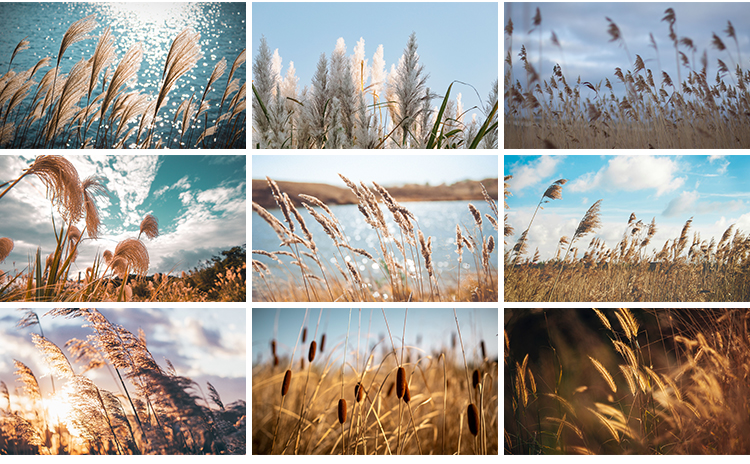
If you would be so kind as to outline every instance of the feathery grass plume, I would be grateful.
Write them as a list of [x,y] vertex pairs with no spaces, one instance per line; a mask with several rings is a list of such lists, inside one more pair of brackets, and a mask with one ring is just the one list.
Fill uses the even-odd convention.
[[38,334],[32,333],[32,339],[36,347],[44,356],[46,361],[56,375],[62,378],[71,378],[75,376],[73,369],[62,350],[53,343],[44,337]]
[[89,78],[91,71],[91,61],[84,59],[80,59],[73,67],[65,80],[56,105],[52,110],[54,114],[45,128],[45,135],[47,143],[54,142],[54,138],[63,130],[65,125],[73,119],[79,109],[76,105],[81,99],[86,92],[86,84]]
[[12,62],[16,55],[20,52],[28,49],[29,47],[30,42],[25,39],[29,37],[27,36],[26,36],[18,43],[13,52],[9,63],[8,72],[10,72]]
[[83,181],[81,185],[82,189],[83,199],[86,221],[86,227],[89,237],[93,239],[97,239],[99,235],[100,218],[97,206],[95,200],[96,196],[109,196],[109,192],[102,183],[102,177],[90,176]]
[[88,87],[87,98],[90,99],[93,91],[96,86],[101,70],[106,68],[116,59],[114,43],[113,45],[114,39],[108,26],[99,38],[92,60],[92,70]]
[[[100,108],[99,123],[99,127],[97,134],[101,128],[105,113],[116,99],[120,92],[121,87],[135,78],[140,68],[143,55],[141,43],[139,42],[131,46],[119,63],[109,83]],[[97,135],[97,146],[104,147],[104,141],[99,139]]]
[[[23,384],[24,391],[32,401],[40,401],[42,397],[41,391],[36,377],[31,369],[23,363],[14,359],[13,361],[16,369],[14,373],[20,380]],[[5,399],[10,403],[9,397]],[[7,386],[6,391],[7,393]]]
[[604,366],[598,361],[594,357],[588,356],[594,366],[600,373],[609,386],[611,390],[615,393],[617,392],[617,387],[612,377]]
[[[387,90],[387,101],[396,103],[389,104],[388,108],[393,122],[399,135],[400,146],[405,147],[412,145],[419,146],[418,139],[419,135],[416,129],[419,117],[428,117],[424,112],[424,101],[428,104],[434,95],[427,91],[426,83],[429,76],[424,70],[424,65],[420,64],[417,52],[417,44],[416,33],[412,32],[402,56],[399,61],[399,66],[390,72]],[[412,134],[412,140],[408,139],[408,134]]]
[[55,155],[40,155],[24,173],[12,183],[0,194],[0,199],[25,176],[32,174],[38,177],[47,189],[47,194],[53,204],[57,205],[58,209],[64,220],[74,222],[81,218],[83,208],[82,191],[77,171],[72,163],[61,156]]
[[12,251],[14,247],[14,243],[12,239],[5,237],[0,237],[0,263],[4,262],[5,259],[9,256]]
[[140,230],[138,238],[140,238],[140,234],[144,234],[150,239],[154,239],[159,235],[158,226],[158,219],[151,214],[147,214],[142,221],[140,225]]
[[[148,272],[149,258],[145,245],[139,240],[130,238],[122,241],[116,247],[113,257],[113,263],[119,260],[121,260],[116,269],[121,278],[125,278],[126,269],[130,269],[137,274],[144,275]],[[115,268],[114,264],[112,267]]]
[[159,110],[164,103],[169,92],[180,77],[195,67],[196,63],[202,56],[199,42],[200,38],[200,34],[193,31],[189,28],[185,28],[173,41],[166,59],[164,70],[162,76],[162,83],[156,100],[156,104],[154,110],[151,128],[153,131],[153,121],[155,121]]

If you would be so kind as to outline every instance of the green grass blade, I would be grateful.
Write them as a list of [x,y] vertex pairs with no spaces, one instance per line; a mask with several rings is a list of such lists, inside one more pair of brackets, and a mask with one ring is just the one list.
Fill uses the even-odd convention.
[[440,125],[441,120],[449,99],[450,92],[454,81],[449,86],[440,109],[438,114],[436,120],[426,147],[428,149],[432,149],[436,147],[436,139]]
[[[469,148],[472,149],[476,149],[478,145],[488,131],[488,127],[491,121],[497,112],[498,108],[498,102],[496,102],[491,112],[483,124],[480,128],[475,138],[472,142]],[[498,123],[493,123],[492,127],[496,128]],[[494,129],[489,128],[493,131]]]

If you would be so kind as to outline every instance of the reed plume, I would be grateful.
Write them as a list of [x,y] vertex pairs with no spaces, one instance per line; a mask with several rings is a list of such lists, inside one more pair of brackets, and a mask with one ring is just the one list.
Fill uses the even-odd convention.
[[101,177],[91,176],[82,181],[83,202],[86,215],[86,227],[89,237],[93,239],[97,239],[99,235],[100,217],[98,209],[95,200],[96,196],[109,196],[109,192],[102,183],[103,179]]
[[0,237],[0,263],[4,262],[4,261],[10,254],[14,247],[14,243],[12,239],[5,237]]
[[138,238],[140,238],[140,234],[144,234],[150,239],[154,239],[159,235],[158,226],[158,219],[151,214],[147,214],[142,221],[140,225],[140,230]]

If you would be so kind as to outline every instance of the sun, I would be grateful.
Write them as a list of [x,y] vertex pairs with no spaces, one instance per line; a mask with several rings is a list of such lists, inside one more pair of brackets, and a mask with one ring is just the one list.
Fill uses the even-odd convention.
[[48,429],[54,433],[56,427],[67,423],[69,417],[71,412],[71,406],[68,401],[58,395],[53,395],[45,400],[44,402],[47,412]]

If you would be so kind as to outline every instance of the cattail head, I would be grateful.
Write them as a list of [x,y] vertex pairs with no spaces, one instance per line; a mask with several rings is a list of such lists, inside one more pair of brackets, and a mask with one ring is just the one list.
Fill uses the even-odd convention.
[[403,367],[399,367],[397,373],[396,388],[397,398],[401,399],[403,396],[405,391],[406,381],[405,369]]
[[277,352],[276,351],[276,340],[274,339],[273,341],[272,339],[270,343],[272,355],[275,356],[276,356]]
[[338,419],[340,423],[341,424],[342,424],[346,421],[346,417],[347,407],[346,401],[343,397],[339,400],[338,407]]
[[308,360],[311,364],[315,358],[316,352],[317,342],[313,340],[310,345],[310,347],[308,356]]
[[354,393],[355,391],[355,397],[357,402],[361,402],[364,396],[364,389],[359,381],[355,386]]
[[320,347],[320,352],[323,353],[325,344],[326,336],[324,333],[321,338]]
[[481,382],[481,373],[478,368],[473,371],[472,381],[473,387],[476,390]]
[[468,407],[467,412],[468,421],[470,430],[473,435],[477,437],[479,430],[479,416],[478,409],[475,404],[471,403]]
[[481,340],[480,345],[481,352],[482,354],[482,358],[485,359],[487,358],[486,352],[486,348],[484,340]]
[[408,404],[411,398],[408,383],[405,383],[405,389],[403,399],[404,402]]
[[290,384],[292,375],[292,371],[288,369],[285,374],[284,379],[282,385],[281,393],[282,397],[286,395],[289,389]]
[[307,333],[307,329],[308,328],[304,327],[302,333],[302,343],[306,343]]
[[386,394],[386,397],[389,397],[393,392],[395,386],[395,382],[391,382],[391,384],[390,384]]

